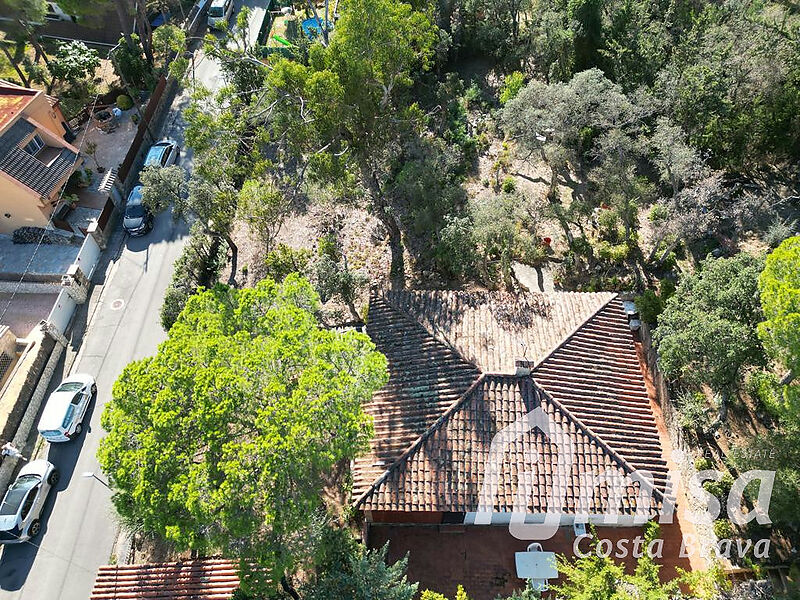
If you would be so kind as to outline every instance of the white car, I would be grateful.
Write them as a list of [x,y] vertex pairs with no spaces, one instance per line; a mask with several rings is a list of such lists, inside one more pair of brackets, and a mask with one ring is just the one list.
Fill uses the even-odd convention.
[[24,542],[38,535],[41,529],[40,516],[49,492],[57,483],[59,479],[59,473],[53,464],[45,460],[41,459],[32,461],[22,468],[13,484],[9,487],[0,505],[0,544],[7,544]]
[[227,25],[234,8],[234,4],[233,0],[213,0],[208,11],[208,25],[210,29],[219,28],[225,25]]
[[174,140],[164,139],[151,146],[146,156],[143,167],[165,167],[175,164],[177,160],[179,152],[179,146]]
[[97,390],[96,383],[92,375],[80,374],[74,374],[63,380],[59,386],[49,397],[39,421],[37,428],[41,436],[49,442],[66,442],[80,434],[82,427],[82,422],[92,398]]

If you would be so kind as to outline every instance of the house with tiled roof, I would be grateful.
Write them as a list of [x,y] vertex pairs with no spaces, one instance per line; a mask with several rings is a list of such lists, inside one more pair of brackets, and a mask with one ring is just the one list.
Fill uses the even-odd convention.
[[41,91],[22,87],[0,80],[0,234],[11,234],[14,230],[24,226],[49,227],[52,214],[58,205],[61,191],[72,174],[82,163],[79,150],[71,144],[74,136],[60,109],[58,101]]
[[[675,504],[668,481],[669,440],[656,418],[659,406],[640,358],[640,348],[621,297],[613,293],[525,293],[403,290],[374,291],[371,296],[366,331],[387,359],[390,377],[386,386],[375,393],[365,409],[373,418],[374,433],[369,452],[353,462],[353,506],[363,512],[368,545],[378,547],[389,541],[390,557],[398,558],[409,552],[409,577],[443,593],[454,594],[456,584],[463,584],[473,600],[490,599],[523,586],[515,568],[515,554],[535,539],[545,550],[573,556],[575,540],[588,522],[598,526],[598,538],[636,538],[647,521],[671,512]],[[661,525],[671,563],[663,575],[674,575],[676,567],[692,567],[679,553],[680,522]],[[541,535],[544,525],[553,526],[549,536]],[[589,542],[580,538],[578,548],[585,550]]]
[[237,564],[229,560],[219,559],[198,559],[185,561],[129,565],[114,565],[100,566],[89,600],[228,600],[232,598],[240,583]]

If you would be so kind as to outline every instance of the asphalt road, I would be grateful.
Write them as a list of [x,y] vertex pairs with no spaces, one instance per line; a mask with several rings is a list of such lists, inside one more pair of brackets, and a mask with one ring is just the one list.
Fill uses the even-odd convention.
[[[160,325],[159,312],[163,296],[171,278],[174,262],[180,254],[186,239],[188,228],[165,213],[156,217],[153,231],[140,238],[132,238],[117,232],[106,252],[119,253],[105,272],[99,298],[89,309],[88,326],[70,371],[88,373],[96,376],[98,393],[86,417],[83,434],[71,442],[51,445],[44,450],[62,474],[55,494],[51,494],[42,515],[42,532],[31,542],[4,547],[0,559],[0,600],[88,600],[98,567],[111,561],[120,529],[110,500],[111,492],[104,484],[95,454],[104,433],[100,425],[101,410],[109,400],[113,383],[128,363],[155,353],[158,345],[166,336]],[[181,112],[188,102],[187,95],[177,96],[166,119],[162,135],[182,142],[184,129]],[[195,76],[198,82],[216,90],[222,84],[218,65],[198,54],[195,64]],[[257,33],[264,11],[256,0],[248,0],[242,4],[256,8],[251,19],[253,34]],[[183,150],[179,163],[191,172],[191,153]],[[83,473],[94,473],[97,477],[84,477]],[[59,383],[55,377],[50,390]]]

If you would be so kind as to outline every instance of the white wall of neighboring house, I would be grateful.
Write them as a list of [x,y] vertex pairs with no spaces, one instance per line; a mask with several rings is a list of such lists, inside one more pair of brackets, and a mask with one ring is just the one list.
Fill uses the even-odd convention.
[[51,311],[47,318],[47,322],[53,325],[63,335],[66,331],[77,306],[77,303],[71,298],[66,290],[61,290],[58,295]]
[[[66,289],[62,289],[59,293],[47,319],[60,333],[64,334],[68,327],[75,311],[78,305],[76,301],[71,297]],[[87,279],[91,279],[101,253],[101,249],[93,237],[90,235],[85,238],[80,250],[73,264],[77,264]]]
[[101,252],[99,245],[91,235],[87,235],[73,264],[77,264],[86,277],[91,279],[93,273]]

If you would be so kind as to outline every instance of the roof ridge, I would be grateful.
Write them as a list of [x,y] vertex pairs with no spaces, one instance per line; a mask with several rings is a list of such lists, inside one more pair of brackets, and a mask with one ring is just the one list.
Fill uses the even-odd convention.
[[[619,297],[619,293],[614,293],[608,300],[598,307],[596,311],[595,311],[569,333],[565,336],[563,340],[544,356],[536,363],[530,363],[530,368],[534,369],[539,367],[559,350],[575,337],[578,332],[589,324],[594,319],[599,315],[599,313],[607,308],[609,304]],[[568,292],[572,294],[577,292]],[[595,292],[599,294],[601,292]]]
[[419,449],[426,440],[450,418],[453,414],[459,410],[470,397],[474,390],[486,379],[487,375],[481,372],[479,376],[459,398],[439,416],[433,424],[415,440],[410,445],[384,472],[381,476],[372,483],[359,497],[352,505],[356,508],[365,501],[387,478],[396,469]]

